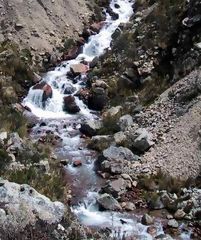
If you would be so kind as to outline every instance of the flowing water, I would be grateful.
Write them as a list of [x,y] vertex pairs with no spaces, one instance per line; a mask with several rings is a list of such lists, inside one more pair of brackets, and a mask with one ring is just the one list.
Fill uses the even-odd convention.
[[[110,6],[120,17],[116,20],[112,20],[111,16],[107,13],[105,24],[99,34],[91,36],[88,41],[84,46],[81,54],[76,59],[64,62],[53,70],[49,72],[43,77],[43,81],[47,82],[52,88],[53,92],[52,98],[48,100],[44,107],[42,102],[43,90],[38,90],[30,89],[28,96],[24,99],[23,104],[29,107],[34,115],[40,119],[39,123],[33,128],[32,133],[33,137],[44,135],[47,131],[51,131],[58,135],[62,140],[61,144],[56,149],[57,156],[62,159],[69,159],[70,163],[66,168],[66,179],[70,182],[74,197],[73,202],[75,205],[71,208],[83,224],[94,227],[108,228],[112,228],[112,234],[117,236],[120,240],[124,234],[137,236],[137,239],[153,239],[146,231],[147,227],[142,225],[138,216],[124,213],[108,212],[99,212],[96,204],[97,192],[103,184],[103,180],[97,176],[93,170],[93,164],[96,157],[96,153],[87,149],[85,140],[81,138],[79,130],[80,124],[87,119],[98,119],[97,113],[90,111],[84,103],[76,97],[76,102],[82,111],[75,115],[68,114],[63,111],[63,103],[64,93],[64,89],[69,83],[75,87],[75,93],[84,86],[86,77],[84,74],[74,83],[67,76],[71,65],[78,63],[84,60],[90,63],[94,58],[103,54],[105,50],[110,48],[113,33],[121,23],[127,23],[133,12],[133,1],[127,0],[112,0]],[[78,168],[74,168],[71,163],[75,160],[82,160],[82,166]],[[159,233],[164,233],[160,223],[156,221],[155,225]],[[120,220],[124,220],[127,224],[122,224]],[[117,4],[121,7],[117,8],[115,4]],[[41,122],[46,123],[41,125]]]

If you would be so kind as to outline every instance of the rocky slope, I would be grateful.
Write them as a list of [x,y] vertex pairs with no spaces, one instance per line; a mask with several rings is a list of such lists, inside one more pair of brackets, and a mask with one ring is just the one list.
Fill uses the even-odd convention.
[[[178,221],[187,221],[187,227],[200,226],[200,193],[201,123],[201,72],[200,68],[201,60],[201,19],[200,15],[201,7],[200,1],[187,1],[137,0],[134,6],[136,13],[129,24],[121,25],[113,36],[112,50],[107,51],[105,55],[91,64],[88,76],[88,87],[76,93],[91,109],[102,111],[102,121],[88,121],[81,126],[80,131],[89,143],[89,147],[99,152],[99,156],[96,162],[97,173],[103,178],[108,180],[101,190],[101,196],[97,200],[103,209],[133,211],[137,208],[141,209],[145,207],[149,210],[157,209],[166,209],[169,213],[165,214],[166,222],[165,229],[175,231],[180,232]],[[29,67],[32,63],[31,53],[22,49],[11,42],[6,42],[0,46],[1,94],[1,112],[0,117],[2,121],[1,132],[0,159],[2,163],[1,173],[11,181],[25,181],[35,186],[43,193],[57,199],[58,192],[68,200],[69,192],[64,192],[57,172],[56,178],[49,176],[54,175],[55,165],[50,167],[52,158],[58,163],[52,154],[36,154],[42,150],[39,146],[32,143],[27,147],[27,140],[21,138],[33,122],[27,123],[21,113],[30,111],[19,105],[13,105],[32,83],[40,79]],[[74,37],[82,26],[82,22],[89,13],[84,2],[80,1],[19,1],[11,2],[2,0],[0,5],[1,13],[1,39],[11,39],[35,52],[51,51],[53,47],[59,46],[64,35],[69,38]],[[58,216],[55,203],[43,197],[30,187],[7,182],[0,182],[0,189],[2,221],[10,221],[10,216],[13,212],[13,199],[8,189],[12,189],[18,202],[25,202],[28,206],[26,211],[39,220],[39,228],[42,232],[39,238],[34,231],[35,238],[58,239],[69,236],[58,222],[65,224],[64,228],[71,229],[72,215],[68,215],[70,222],[63,219],[63,205],[59,205],[62,213]],[[55,145],[61,140],[53,133],[47,133],[44,138],[40,140],[42,144]],[[70,231],[71,239],[86,239],[86,233],[81,226],[75,225],[77,229]],[[41,229],[41,221],[50,217],[42,214],[50,207],[51,219],[54,219],[51,231],[47,231],[48,225]],[[152,226],[153,220],[144,215],[142,222]],[[42,182],[53,182],[53,189],[48,189]],[[7,170],[14,166],[18,169],[13,174]],[[28,228],[28,236],[35,230],[29,226],[23,226]],[[192,238],[199,239],[200,235],[194,231]],[[103,6],[107,5],[109,1],[103,1]],[[83,70],[78,69],[76,74],[80,74]],[[40,184],[36,183],[35,179],[39,179]],[[160,239],[167,239],[164,234]],[[5,216],[6,210],[11,212]],[[79,67],[85,66],[83,62]],[[68,53],[65,57],[70,58]]]
[[16,1],[4,0],[0,0],[0,12],[1,10],[0,19],[1,24],[0,31],[0,42],[9,39],[18,43],[22,47],[28,47],[40,53],[47,51],[51,52],[53,48],[60,46],[63,41],[67,38],[71,38],[77,35],[79,31],[83,29],[83,23],[88,21],[91,14],[91,12],[86,5],[87,1],[66,1],[62,0],[56,1],[50,0],[46,1],[42,0],[34,1],[26,1],[20,0]]

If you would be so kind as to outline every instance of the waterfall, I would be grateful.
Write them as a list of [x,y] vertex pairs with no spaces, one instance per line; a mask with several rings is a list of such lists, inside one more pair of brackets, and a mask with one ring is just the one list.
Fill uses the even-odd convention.
[[29,93],[27,97],[27,101],[33,103],[34,106],[39,108],[43,108],[43,95],[44,91],[39,89],[33,90],[32,87],[29,91]]
[[[57,67],[52,71],[48,72],[42,80],[48,83],[51,87],[53,91],[53,97],[46,103],[44,107],[41,101],[41,96],[37,97],[37,93],[33,93],[33,91],[39,91],[37,90],[30,89],[28,96],[24,99],[23,104],[28,106],[37,117],[46,118],[64,118],[70,115],[64,112],[63,111],[63,99],[65,95],[63,90],[63,86],[67,83],[71,84],[76,88],[75,92],[81,88],[83,83],[81,78],[77,83],[73,83],[66,75],[69,71],[71,65],[80,63],[83,59],[88,62],[91,62],[94,58],[102,55],[106,50],[110,48],[113,32],[118,28],[119,24],[128,22],[130,17],[133,13],[132,5],[134,1],[124,0],[112,0],[110,6],[115,13],[119,15],[119,19],[113,20],[109,14],[106,14],[106,18],[105,23],[103,27],[99,33],[90,37],[87,43],[83,46],[83,50],[81,54],[75,59],[64,62],[61,66]],[[81,114],[85,116],[90,116],[90,110],[76,96],[76,103],[77,103],[81,110]],[[121,7],[115,8],[115,4],[117,4]],[[36,96],[33,98],[32,96]]]

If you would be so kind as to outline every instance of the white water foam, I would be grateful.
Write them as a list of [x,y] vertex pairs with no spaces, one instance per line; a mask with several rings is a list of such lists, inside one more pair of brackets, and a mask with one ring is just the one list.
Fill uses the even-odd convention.
[[[133,12],[132,6],[133,2],[128,0],[112,0],[110,6],[113,10],[113,11],[119,15],[119,19],[113,21],[111,17],[108,13],[107,15],[104,27],[102,29],[99,34],[90,37],[88,43],[84,44],[83,51],[76,59],[64,62],[61,67],[56,67],[54,71],[49,71],[43,79],[43,81],[47,82],[52,88],[53,94],[52,98],[48,100],[44,109],[41,102],[41,92],[34,90],[31,88],[27,97],[24,99],[23,104],[27,106],[31,109],[33,114],[41,118],[63,118],[70,117],[70,114],[65,113],[63,110],[63,99],[65,95],[63,93],[63,86],[67,83],[72,83],[72,81],[68,79],[66,75],[69,70],[72,64],[80,63],[83,59],[89,62],[95,58],[103,54],[106,49],[110,48],[111,41],[112,39],[112,35],[119,25],[121,23],[127,23]],[[89,109],[87,108],[85,104],[76,97],[76,102],[81,110],[79,114],[83,115],[87,118],[93,118],[93,114],[91,114]],[[73,85],[78,91],[81,87],[80,82]],[[115,4],[119,4],[120,8],[115,8]]]

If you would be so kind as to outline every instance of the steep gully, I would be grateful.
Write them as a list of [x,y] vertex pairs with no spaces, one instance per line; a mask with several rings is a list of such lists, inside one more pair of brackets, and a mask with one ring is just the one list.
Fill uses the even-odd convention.
[[[116,212],[99,212],[96,203],[97,192],[101,187],[104,182],[101,178],[97,176],[93,170],[93,164],[96,157],[96,153],[88,149],[84,139],[82,139],[79,130],[80,124],[87,119],[98,119],[98,113],[90,111],[84,103],[75,96],[76,102],[80,109],[79,113],[75,115],[68,114],[63,111],[63,106],[64,90],[64,86],[69,83],[75,87],[74,94],[85,85],[86,77],[85,73],[76,81],[72,82],[72,80],[68,79],[67,74],[70,70],[70,66],[79,63],[84,60],[90,63],[94,58],[103,54],[105,50],[109,48],[112,39],[112,35],[120,23],[127,23],[133,12],[133,1],[125,0],[112,0],[110,6],[120,17],[116,20],[112,20],[111,16],[107,14],[105,24],[99,34],[90,37],[88,42],[84,45],[82,53],[75,59],[64,62],[53,70],[49,72],[43,77],[43,81],[47,82],[52,88],[53,92],[52,98],[48,100],[45,106],[43,104],[43,91],[31,88],[26,98],[24,99],[23,104],[29,107],[34,115],[35,115],[41,120],[32,130],[31,136],[38,137],[49,130],[57,133],[62,140],[60,146],[56,148],[56,154],[58,158],[71,160],[66,169],[66,177],[71,184],[72,192],[74,197],[72,210],[78,217],[82,223],[88,226],[105,228],[106,227],[112,229],[113,234],[120,238],[125,234],[127,235],[138,236],[138,239],[153,239],[147,232],[147,227],[142,225],[139,221],[140,217],[133,214],[120,213]],[[82,166],[78,168],[73,168],[73,161],[78,159],[82,161]],[[160,222],[156,221],[155,225],[159,234],[163,232]],[[115,8],[116,4],[121,7]],[[122,224],[122,220],[127,224]],[[46,124],[39,124],[43,122]]]

